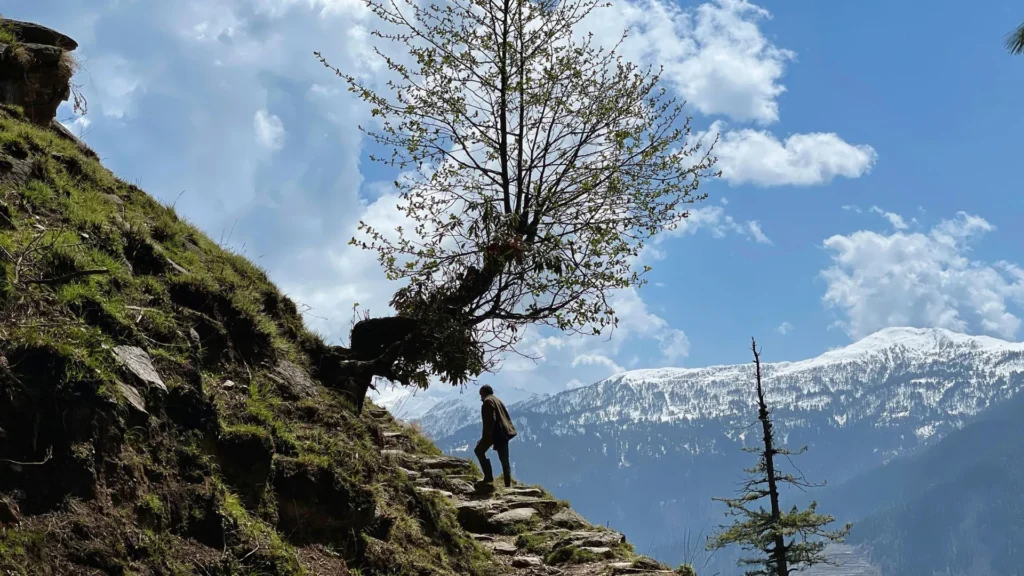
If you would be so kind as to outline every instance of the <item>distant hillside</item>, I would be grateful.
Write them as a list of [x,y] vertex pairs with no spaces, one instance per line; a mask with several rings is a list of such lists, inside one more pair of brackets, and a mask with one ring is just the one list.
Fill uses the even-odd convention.
[[[711,529],[723,519],[710,497],[728,495],[750,460],[740,449],[748,440],[748,424],[753,420],[750,365],[697,368],[668,368],[627,372],[586,387],[509,406],[521,433],[515,448],[517,474],[542,483],[559,495],[572,495],[576,507],[593,521],[611,521],[658,558],[673,562],[686,558],[684,540]],[[1016,396],[1024,386],[1024,344],[958,334],[942,329],[891,328],[809,360],[765,365],[769,397],[785,440],[791,447],[810,446],[810,451],[795,461],[808,478],[838,485],[906,454],[910,454],[961,428],[979,414]],[[446,452],[463,455],[479,433],[472,414],[455,433],[447,414],[442,428],[430,411],[417,420]],[[871,510],[844,508],[839,520],[856,520]],[[728,575],[731,565],[715,565]]]
[[1019,398],[997,408],[918,455],[899,460],[856,479],[826,495],[822,504],[845,510],[877,510],[861,521],[852,534],[850,542],[870,547],[872,560],[884,568],[884,573],[908,576],[931,576],[939,573],[951,576],[997,576],[1019,574],[1024,561],[1024,425],[1021,420],[1024,409],[1024,398]]

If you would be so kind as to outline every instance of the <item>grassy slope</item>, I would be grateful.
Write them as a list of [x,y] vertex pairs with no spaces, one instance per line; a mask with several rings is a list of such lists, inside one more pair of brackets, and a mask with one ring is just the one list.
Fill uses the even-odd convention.
[[[0,462],[0,498],[20,505],[22,521],[0,529],[0,574],[484,574],[496,571],[490,557],[459,528],[450,503],[420,494],[380,456],[380,431],[397,424],[355,416],[342,396],[319,386],[319,398],[294,399],[271,376],[274,367],[287,360],[316,375],[316,358],[325,349],[321,339],[304,328],[295,307],[252,262],[223,249],[138,188],[120,180],[71,143],[21,120],[18,110],[2,108],[0,120],[0,459],[32,463],[51,457],[39,466]],[[148,416],[132,409],[119,383],[132,382],[110,353],[117,344],[146,349],[169,391],[138,386],[146,401]],[[421,451],[437,451],[427,440],[416,439]]]

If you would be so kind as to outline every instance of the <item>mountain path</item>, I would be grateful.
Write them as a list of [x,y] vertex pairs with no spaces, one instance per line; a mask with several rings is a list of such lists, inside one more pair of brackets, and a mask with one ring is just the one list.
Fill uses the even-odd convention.
[[435,494],[450,501],[456,509],[459,523],[475,540],[492,553],[494,560],[504,566],[507,574],[522,576],[574,576],[669,575],[677,573],[650,559],[635,555],[622,534],[589,523],[564,503],[553,498],[541,488],[514,483],[510,488],[480,482],[470,462],[456,457],[424,454],[416,451],[416,442],[386,410],[370,409],[369,414],[381,427],[379,436],[382,454],[411,479],[417,492]]

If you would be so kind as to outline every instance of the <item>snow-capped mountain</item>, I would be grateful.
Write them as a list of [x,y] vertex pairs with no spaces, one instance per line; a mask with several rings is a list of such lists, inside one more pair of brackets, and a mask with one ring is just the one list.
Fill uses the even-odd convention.
[[[1024,343],[1012,343],[985,336],[970,336],[943,329],[887,328],[850,345],[805,361],[762,363],[763,373],[771,404],[793,426],[808,418],[823,417],[838,429],[864,420],[879,428],[915,422],[914,435],[922,440],[956,427],[985,408],[1016,393],[1020,386],[1012,377],[1024,371]],[[520,412],[560,416],[559,427],[551,430],[557,436],[595,423],[614,422],[624,427],[637,422],[699,421],[736,418],[746,423],[752,412],[753,363],[699,368],[665,368],[628,371],[588,386],[549,396],[540,396],[517,402],[505,402]],[[445,438],[458,428],[476,420],[478,399],[463,396],[438,403],[416,420],[434,438]]]
[[[444,436],[451,433],[480,415],[480,399],[476,387],[430,389],[426,391],[412,390],[397,385],[380,387],[378,392],[372,398],[375,403],[386,408],[397,418],[422,424],[425,418],[429,418],[432,434]],[[540,394],[517,387],[508,386],[501,389],[501,397],[506,404],[514,404],[530,400],[546,398],[548,394]]]
[[[555,487],[595,521],[612,520],[635,541],[651,540],[652,552],[665,546],[665,560],[678,560],[677,540],[686,529],[695,532],[719,520],[710,496],[728,496],[751,457],[739,448],[758,438],[749,427],[756,417],[753,408],[753,364],[697,368],[665,368],[624,372],[592,385],[547,397],[507,403],[520,434],[511,449],[517,476]],[[807,361],[763,363],[766,387],[782,439],[794,449],[809,444],[810,450],[795,463],[811,479],[838,484],[928,444],[963,426],[981,412],[1016,395],[1024,386],[1024,344],[936,329],[890,328]],[[476,411],[437,405],[416,420],[447,451],[458,452],[473,444],[479,434]]]

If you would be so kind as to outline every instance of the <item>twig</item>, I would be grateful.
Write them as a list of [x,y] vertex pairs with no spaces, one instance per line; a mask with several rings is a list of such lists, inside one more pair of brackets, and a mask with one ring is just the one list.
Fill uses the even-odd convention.
[[247,558],[259,550],[261,546],[261,544],[257,544],[256,548],[249,552],[238,561],[243,562],[247,559]]
[[47,449],[46,454],[43,460],[38,462],[23,462],[7,459],[0,459],[0,462],[21,466],[35,466],[44,464],[49,461],[52,457],[52,447]]
[[73,272],[59,277],[46,279],[30,280],[26,281],[27,284],[50,284],[57,283],[83,276],[108,274],[111,272],[106,267],[101,269],[92,269]]
[[36,235],[25,248],[20,255],[15,264],[13,274],[13,284],[19,284],[19,273],[20,267],[24,258],[29,252],[31,250],[35,243],[39,241],[45,233],[45,230]]

